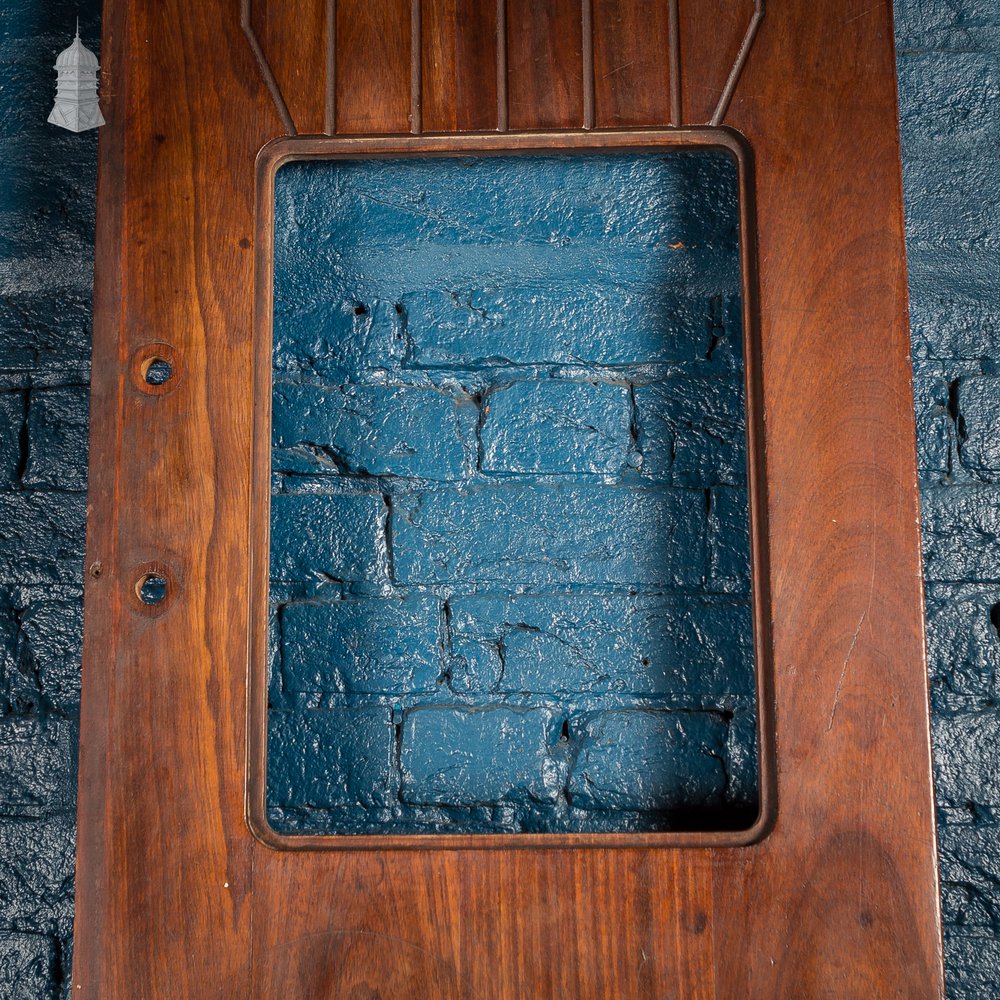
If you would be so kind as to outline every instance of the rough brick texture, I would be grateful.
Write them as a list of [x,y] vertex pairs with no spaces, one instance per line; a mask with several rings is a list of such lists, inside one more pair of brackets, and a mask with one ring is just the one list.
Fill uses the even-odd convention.
[[4,4],[0,18],[0,70],[4,80],[0,104],[0,423],[0,999],[45,1000],[69,996],[74,860],[74,824],[82,614],[82,590],[96,157],[97,133],[74,135],[45,123],[54,94],[56,54],[71,41],[78,12],[85,43],[97,50],[99,3],[94,0],[13,0]]
[[929,650],[948,996],[968,1000],[1000,996],[1000,769],[1000,714],[997,704],[1000,663],[1000,262],[1000,168],[994,151],[1000,120],[1000,13],[995,5],[962,0],[896,0],[896,16],[919,464],[921,483]]
[[[71,929],[73,749],[79,691],[81,488],[85,468],[79,439],[85,413],[59,410],[88,381],[95,133],[74,136],[44,124],[53,88],[52,62],[79,11],[83,36],[96,50],[97,2],[10,0],[3,6],[0,207],[5,222],[0,239],[0,492],[7,514],[0,532],[0,726],[4,750],[0,818],[0,999],[37,1000],[67,995]],[[1000,113],[1000,16],[972,0],[895,0],[921,487],[937,538],[927,556],[927,600],[949,997],[959,1000],[1000,996],[1000,835],[994,770],[976,741],[993,739],[1000,672],[1000,582],[992,571],[941,569],[949,549],[996,547],[961,514],[963,491],[997,506],[992,380],[1000,374],[995,141]],[[726,335],[735,301],[726,295],[713,304],[714,327],[706,328],[702,302],[615,286],[595,295],[576,282],[550,294],[539,288],[416,290],[395,302],[373,303],[360,315],[355,302],[333,301],[302,309],[288,339],[276,329],[275,358],[279,376],[345,385],[365,369],[422,373],[452,372],[463,383],[462,369],[642,364],[645,358],[664,366],[711,350],[715,365],[738,369],[738,354]],[[691,651],[697,618],[659,610],[636,597],[592,597],[612,607],[563,613],[528,596],[452,602],[451,684],[495,685],[501,641],[518,690],[535,690],[544,663],[556,692],[609,684],[592,665],[622,643],[633,674],[653,661],[651,688],[683,690],[686,680],[669,676],[676,643]],[[317,706],[326,692],[386,686],[370,664],[384,641],[388,650],[427,648],[436,597],[425,610],[419,600],[389,618],[369,603],[360,620],[336,626],[344,645],[317,676],[282,665]],[[720,622],[687,665],[711,695],[727,677],[726,664],[747,654],[715,647],[746,635],[746,628]],[[647,473],[674,484],[701,462],[700,451],[678,466],[667,446],[656,452],[642,436],[659,417],[636,429]],[[404,689],[426,685],[440,666],[434,656],[405,665]],[[495,814],[513,816],[513,806],[467,809],[466,828],[493,828]],[[598,322],[596,332],[576,320],[581,312],[606,321],[629,316],[629,337],[619,336],[614,322]],[[40,545],[16,514],[34,511],[42,527]],[[745,613],[740,605],[705,598],[720,617]],[[736,716],[730,730],[730,755],[746,753]],[[55,438],[31,440],[31,434],[55,426]],[[527,805],[524,823],[549,816]],[[624,666],[615,680],[637,691]],[[677,478],[668,480],[664,462],[672,462]],[[602,624],[580,631],[578,621]]]
[[277,175],[272,540],[272,659],[269,798],[272,821],[283,829],[333,832],[659,829],[684,824],[736,826],[752,818],[755,802],[753,645],[749,601],[746,464],[734,166],[721,154],[630,154],[292,165]]

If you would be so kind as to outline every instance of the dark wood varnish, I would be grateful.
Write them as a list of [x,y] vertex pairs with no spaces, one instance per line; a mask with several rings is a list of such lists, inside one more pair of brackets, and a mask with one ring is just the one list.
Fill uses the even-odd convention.
[[[774,709],[773,817],[746,846],[666,846],[656,841],[519,847],[515,838],[490,846],[277,851],[254,838],[245,820],[251,562],[262,528],[251,512],[255,289],[255,157],[268,142],[295,129],[355,134],[484,129],[573,129],[593,125],[665,127],[680,97],[680,125],[701,125],[714,116],[755,5],[679,0],[677,64],[653,57],[672,10],[642,3],[518,2],[329,0],[314,7],[253,0],[254,49],[234,0],[105,0],[105,126],[101,136],[88,568],[83,692],[74,996],[101,998],[559,998],[938,998],[943,994],[922,626],[922,597],[891,14],[889,0],[790,0],[769,5],[724,119],[752,148],[756,177],[759,394],[767,491],[756,569],[770,586],[772,665],[761,698]],[[147,394],[131,378],[136,352],[153,343],[171,348],[183,374],[171,392]],[[158,614],[144,613],[129,596],[143,566],[162,566],[172,585]],[[538,142],[510,134],[481,139],[481,147]],[[583,131],[563,137],[566,144],[602,140]]]
[[[334,62],[336,103],[335,130],[344,134],[378,132],[410,132],[412,101],[411,97],[413,45],[411,0],[335,0],[336,49]],[[280,5],[283,18],[293,22],[298,16],[295,3]],[[373,83],[380,89],[380,100],[370,100]]]
[[266,56],[268,64],[283,97],[296,130],[301,134],[319,133],[325,130],[325,114],[313,97],[322,86],[325,76],[325,58],[327,39],[327,14],[325,0],[295,0],[296,17],[291,20],[281,14],[281,6],[257,0],[245,0],[249,8],[249,24]]
[[[754,0],[679,0],[678,25],[679,62],[682,74],[681,109],[682,120],[710,122],[725,89],[726,80],[736,58],[754,13]],[[767,15],[772,23],[776,19],[773,11]],[[711,24],[711,29],[706,31],[706,24]]]
[[499,13],[497,4],[472,0],[422,0],[421,46],[422,120],[423,129],[430,132],[486,131],[499,128],[497,26]]
[[580,0],[547,0],[543,4],[531,0],[506,0],[509,128],[516,129],[580,128],[585,124],[585,87],[583,49],[583,18]]
[[595,105],[595,125],[601,128],[619,128],[672,122],[671,63],[671,35],[668,3],[661,0],[641,0],[623,5],[614,0],[593,0],[593,33]]

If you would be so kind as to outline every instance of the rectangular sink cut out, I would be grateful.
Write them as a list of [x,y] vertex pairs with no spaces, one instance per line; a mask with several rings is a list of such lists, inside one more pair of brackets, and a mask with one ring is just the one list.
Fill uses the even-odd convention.
[[317,159],[287,162],[275,174],[269,666],[266,772],[266,818],[278,834],[609,833],[747,829],[758,816],[758,758],[750,556],[738,178],[736,161],[724,150],[661,150],[472,156]]

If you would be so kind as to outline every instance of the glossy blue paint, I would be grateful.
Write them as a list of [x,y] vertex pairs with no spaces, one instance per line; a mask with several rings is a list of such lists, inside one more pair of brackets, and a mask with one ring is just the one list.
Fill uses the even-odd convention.
[[55,85],[54,56],[72,40],[77,14],[86,44],[97,50],[99,2],[14,0],[0,9],[0,274],[0,999],[47,1000],[68,996],[72,935],[76,777],[80,673],[88,399],[97,133],[76,135],[46,124]]
[[924,542],[928,643],[948,995],[956,1000],[1000,997],[1000,693],[1000,456],[997,419],[1000,415],[1000,171],[995,143],[1000,126],[1000,12],[995,5],[961,0],[896,0],[896,16],[912,336]]
[[[0,745],[0,999],[68,997],[73,865],[76,715],[79,695],[83,502],[82,391],[89,378],[90,283],[96,134],[72,135],[44,124],[52,93],[51,65],[78,13],[88,46],[97,49],[97,3],[11,0],[3,5],[0,51],[5,86],[0,94],[0,212],[0,504]],[[1000,113],[1000,17],[972,0],[895,0],[921,483],[931,534],[925,566],[949,996],[956,1000],[1000,996],[1000,842],[995,768],[1000,667],[1000,585],[987,560],[969,570],[948,562],[950,550],[990,548],[989,523],[965,516],[962,496],[973,495],[984,519],[997,504],[990,453],[993,404],[987,383],[1000,372],[1000,293],[996,255],[995,141]],[[553,339],[517,314],[553,316],[579,292],[575,286],[529,301],[517,290],[490,298],[414,291],[404,302],[414,325],[408,343],[408,371],[593,363],[596,357],[626,365],[654,356],[660,365],[708,351],[700,304],[668,297],[650,301],[623,287],[586,306],[597,317],[629,316],[630,337],[603,338],[570,323]],[[668,611],[657,621],[656,599],[593,597],[609,609],[563,611],[527,596],[476,600],[473,596],[453,603],[453,680],[488,689],[497,670],[496,642],[505,635],[506,669],[518,689],[538,686],[537,672],[550,663],[555,690],[579,691],[600,680],[587,666],[605,645],[630,648],[631,673],[642,677],[639,650],[660,641],[659,662],[677,662],[671,644],[694,645],[681,624],[698,619]],[[347,303],[300,316],[290,344],[276,343],[276,366],[290,378],[315,373],[338,385],[377,359],[388,368],[400,358],[397,315],[391,303],[360,315]],[[330,678],[299,674],[296,683],[318,705],[327,687],[376,686],[365,678],[370,655],[345,643],[345,659],[331,661]],[[694,681],[714,670],[704,690],[715,694],[727,655],[710,648],[690,663]],[[377,650],[382,633],[390,650],[427,639],[397,639],[374,613],[375,627],[350,626]],[[32,415],[51,389],[81,402]],[[493,829],[492,810],[470,807],[461,822]],[[492,328],[481,312],[499,302],[512,322]],[[419,601],[400,616],[399,627],[421,630]],[[725,339],[713,351],[717,364],[736,360]],[[432,667],[422,659],[413,667],[417,685],[424,685]],[[739,629],[720,620],[709,633],[723,638]],[[310,323],[313,349],[303,358],[299,347]],[[743,612],[722,602],[711,611],[719,617]],[[748,739],[729,740],[732,756],[745,752]],[[616,623],[605,630],[574,627],[594,621]],[[651,686],[685,684],[668,673]],[[666,324],[677,333],[669,345],[659,334]],[[663,447],[656,458],[658,476],[670,452]],[[647,471],[655,455],[648,438],[644,454]],[[627,690],[634,684],[624,669],[617,679]],[[358,805],[358,822],[368,821],[369,808]]]
[[295,164],[281,168],[276,185],[272,567],[273,632],[269,799],[273,824],[290,831],[353,832],[663,829],[685,824],[739,826],[753,817],[756,781],[735,165],[723,154],[674,153],[509,157]]

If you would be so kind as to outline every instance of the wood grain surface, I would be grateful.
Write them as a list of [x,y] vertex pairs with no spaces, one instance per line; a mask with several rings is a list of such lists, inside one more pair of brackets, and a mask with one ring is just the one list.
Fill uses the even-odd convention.
[[[710,122],[724,90],[728,75],[740,49],[754,12],[754,0],[687,0],[679,6],[679,59],[682,75],[681,98],[681,116],[684,121]],[[770,29],[773,33],[774,10],[768,13]],[[747,92],[745,82],[740,95]],[[708,23],[712,29],[705,30]]]
[[[414,42],[419,47],[419,39],[413,39],[411,0],[337,0],[335,6],[336,44],[334,64],[335,72],[334,84],[336,99],[335,130],[344,134],[378,132],[409,132],[411,128]],[[298,17],[296,4],[274,4],[286,20],[293,21]],[[371,91],[374,84],[381,94],[378,101],[371,100]],[[318,87],[315,92],[317,104],[320,92]]]
[[498,78],[498,9],[495,3],[471,3],[466,0],[422,0],[421,41],[422,126],[428,132],[458,132],[497,129],[500,125],[499,99],[502,93]]
[[268,3],[263,0],[246,0],[249,16],[246,21],[260,45],[298,133],[306,134],[323,132],[326,126],[325,109],[314,99],[317,92],[322,93],[325,86],[328,34],[328,16],[326,0],[295,0],[296,18],[285,17],[282,4]]
[[531,0],[506,0],[506,42],[507,48],[509,125],[511,129],[579,128],[585,124],[585,91],[591,84],[584,81],[583,24],[580,0],[547,0],[543,4]]
[[615,0],[593,0],[593,38],[595,105],[595,125],[601,128],[617,128],[674,123],[672,112],[672,68],[669,5],[661,0],[640,0],[624,5]]
[[[642,0],[524,3],[330,1],[320,9],[254,0],[249,23],[237,0],[106,0],[99,203],[74,996],[101,998],[639,998],[941,998],[943,991],[922,623],[921,575],[891,12],[889,0],[791,0],[768,7],[724,117],[753,151],[758,276],[751,276],[760,363],[751,389],[761,400],[765,493],[759,495],[755,574],[771,620],[772,652],[761,693],[774,743],[773,815],[746,846],[679,846],[625,839],[596,846],[497,846],[276,850],[254,838],[244,816],[248,783],[247,684],[251,628],[264,609],[251,589],[251,553],[261,559],[259,510],[251,514],[254,408],[255,325],[267,300],[256,272],[255,158],[269,140],[322,126],[340,135],[482,128],[550,129],[704,124],[715,114],[755,7],[695,0],[650,9]],[[170,390],[151,392],[134,372],[167,350],[176,364]],[[135,598],[135,582],[152,566],[169,580],[167,599],[151,611]],[[537,144],[539,138],[499,132],[481,145]],[[566,135],[564,143],[601,142],[602,132]]]

